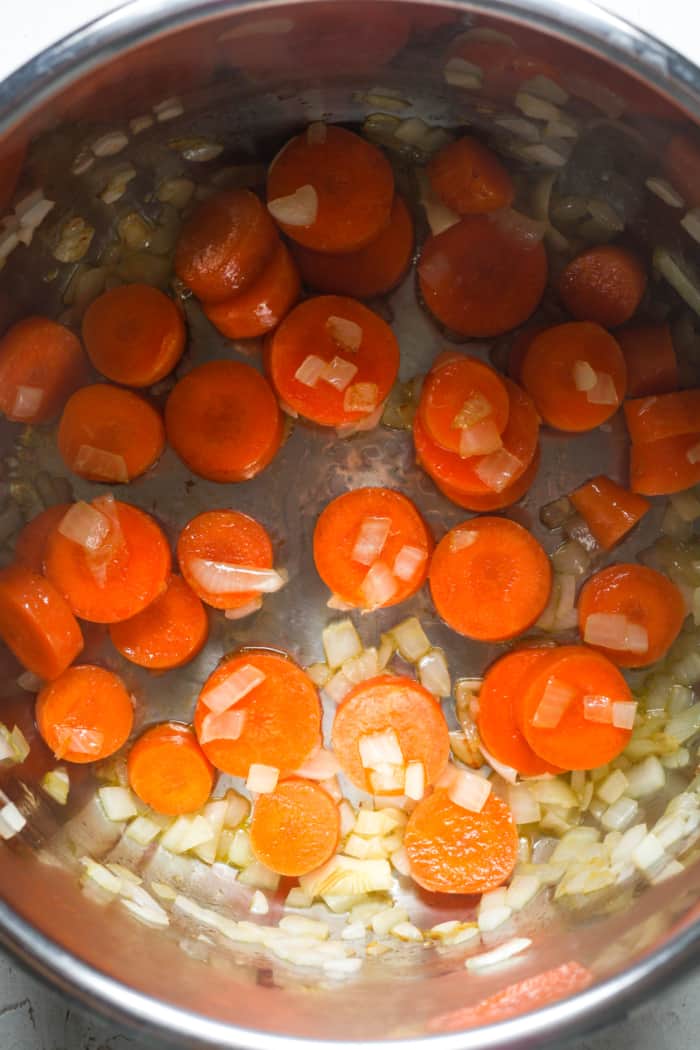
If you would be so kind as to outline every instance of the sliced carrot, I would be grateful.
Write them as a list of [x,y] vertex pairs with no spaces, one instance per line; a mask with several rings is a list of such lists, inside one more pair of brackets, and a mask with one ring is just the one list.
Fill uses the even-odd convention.
[[559,294],[566,308],[577,320],[594,322],[608,328],[616,327],[629,321],[638,308],[646,289],[647,279],[645,270],[638,259],[629,251],[616,245],[606,244],[587,249],[579,254],[564,268],[558,283]]
[[534,624],[547,604],[551,587],[551,568],[549,560],[537,540],[522,526],[505,518],[478,517],[450,530],[437,545],[431,563],[429,579],[432,598],[438,613],[447,624],[460,633],[475,640],[496,642],[515,637]]
[[479,141],[471,136],[464,136],[441,149],[428,164],[427,171],[432,188],[438,196],[451,210],[461,215],[489,213],[511,205],[514,198],[514,187],[510,176],[497,156]]
[[[425,580],[433,542],[429,529],[414,504],[404,495],[392,489],[368,487],[347,492],[330,502],[317,519],[313,540],[313,551],[316,568],[323,581],[341,601],[351,606],[367,609],[395,605],[414,594]],[[396,576],[397,559],[406,548],[415,552],[413,570]],[[363,536],[374,527],[382,534],[374,545],[361,550]]]
[[325,790],[316,783],[298,778],[291,778],[279,783],[273,792],[260,795],[255,804],[250,830],[250,844],[256,858],[273,871],[284,876],[299,876],[309,873],[324,864],[335,852],[340,837],[340,819],[337,805]]
[[509,377],[518,384],[522,384],[522,365],[531,342],[538,335],[548,327],[542,324],[530,324],[521,330],[514,338],[511,345],[508,358],[507,371]]
[[500,491],[486,494],[479,494],[463,493],[459,490],[441,482],[437,478],[433,478],[434,483],[443,495],[462,508],[476,512],[483,513],[504,509],[518,502],[529,490],[533,484],[538,472],[540,461],[540,451],[538,447],[529,465],[520,477]]
[[445,450],[460,453],[463,431],[486,423],[501,436],[508,421],[509,401],[508,390],[502,378],[489,366],[469,355],[445,354],[430,370],[423,385],[418,410],[422,422],[432,440]]
[[576,510],[582,515],[596,540],[606,550],[616,545],[641,519],[651,507],[647,500],[623,487],[605,475],[599,475],[572,492],[569,497]]
[[441,448],[431,439],[422,423],[419,412],[414,418],[413,434],[417,460],[440,487],[444,486],[469,498],[476,497],[488,502],[505,494],[506,490],[520,481],[532,465],[538,448],[539,418],[530,396],[508,379],[503,379],[509,399],[508,423],[501,436],[503,447],[493,453],[465,458]]
[[517,831],[509,806],[491,792],[481,812],[474,812],[461,808],[450,800],[447,790],[440,788],[420,801],[409,818],[404,837],[404,846],[408,854],[412,878],[423,888],[432,892],[466,894],[485,893],[500,886],[510,875],[516,863],[518,846]]
[[221,302],[242,291],[256,281],[272,257],[278,244],[275,227],[264,206],[256,195],[247,189],[234,189],[221,192],[201,203],[183,226],[176,248],[175,269],[178,276],[203,302]]
[[[626,372],[624,358],[616,340],[598,324],[590,322],[571,322],[546,329],[531,341],[522,364],[523,384],[531,395],[544,421],[559,430],[577,432],[593,429],[611,417],[617,410],[625,394]],[[591,389],[578,389],[577,384],[577,369],[587,369],[587,375],[578,379],[579,385],[596,383]]]
[[162,419],[156,409],[140,396],[128,390],[109,384],[101,383],[81,388],[70,397],[62,414],[57,436],[58,448],[67,467],[86,480],[114,483],[126,483],[144,473],[161,457],[165,444],[165,431]]
[[83,638],[78,624],[66,601],[48,580],[21,565],[12,565],[0,570],[0,636],[24,667],[44,679],[55,679],[70,665],[83,648]]
[[181,572],[189,585],[202,601],[215,608],[222,609],[238,609],[259,597],[260,592],[254,590],[241,593],[215,594],[200,586],[192,563],[197,559],[255,569],[270,569],[273,565],[273,550],[270,538],[264,527],[254,519],[240,512],[229,510],[221,510],[202,513],[191,519],[180,534],[177,544],[177,557]]
[[106,517],[108,530],[101,544],[92,552],[62,533],[59,527],[48,537],[45,562],[46,575],[67,601],[76,616],[97,623],[112,623],[131,618],[145,608],[164,591],[170,574],[171,562],[167,541],[160,527],[152,517],[133,506],[117,501],[111,506],[97,498],[91,505]]
[[578,601],[579,627],[582,638],[586,638],[586,624],[591,614],[620,615],[631,624],[644,630],[648,643],[646,648],[634,652],[606,647],[589,643],[618,665],[626,667],[645,666],[662,658],[679,634],[686,615],[684,600],[679,588],[661,573],[651,568],[634,563],[622,563],[609,566],[590,577],[583,586]]
[[20,321],[13,325],[0,340],[0,410],[12,421],[26,423],[43,423],[52,420],[60,411],[68,397],[83,382],[86,372],[86,361],[77,337],[67,328],[47,318],[33,316]]
[[181,576],[173,575],[168,582],[166,590],[142,611],[131,619],[110,625],[110,637],[116,649],[126,658],[138,665],[154,670],[161,670],[179,667],[189,662],[200,652],[206,642],[208,634],[208,620],[202,602]]
[[287,246],[280,240],[274,253],[257,279],[241,292],[224,301],[205,305],[204,312],[217,329],[229,339],[241,339],[258,337],[275,328],[282,321],[299,297],[301,286],[299,272]]
[[178,455],[193,472],[212,481],[229,482],[246,480],[255,476],[268,465],[280,447],[283,434],[282,418],[272,390],[266,379],[249,365],[228,360],[219,360],[202,364],[183,377],[175,386],[166,403],[165,420],[168,441]]
[[190,726],[175,722],[165,722],[148,728],[131,747],[127,763],[127,772],[130,786],[136,795],[156,812],[169,815],[187,814],[200,809],[208,800],[214,785],[215,771],[199,745],[195,734]]
[[686,205],[693,207],[700,206],[700,142],[697,138],[685,133],[677,133],[671,137],[662,156],[662,163],[665,174],[684,199]]
[[[378,315],[356,300],[339,296],[321,296],[301,302],[286,318],[272,336],[268,357],[269,374],[280,399],[303,417],[323,425],[336,427],[357,421],[372,414],[387,397],[397,376],[399,364],[399,346],[392,330]],[[312,374],[305,374],[311,363],[317,365]]]
[[82,333],[86,351],[94,367],[111,381],[128,386],[145,387],[158,382],[171,372],[181,357],[185,347],[186,334],[182,312],[172,299],[158,289],[146,284],[135,283],[115,287],[101,294],[87,307],[82,324]]
[[507,653],[488,668],[479,693],[478,730],[485,747],[498,761],[517,770],[523,776],[539,776],[546,773],[560,773],[560,769],[539,757],[528,744],[519,727],[516,715],[516,701],[529,674],[542,658],[551,652],[549,648],[529,648]]
[[496,336],[510,330],[525,322],[540,302],[547,281],[547,258],[542,242],[525,237],[494,217],[476,215],[467,217],[425,242],[417,267],[421,294],[430,312],[449,329],[470,337]]
[[121,679],[116,674],[97,666],[88,664],[69,668],[39,691],[36,703],[36,722],[43,739],[58,758],[75,763],[86,763],[104,759],[119,750],[127,740],[133,726],[133,708],[131,698]]
[[661,395],[629,400],[624,405],[625,419],[632,443],[651,442],[696,433],[700,430],[700,387]]
[[449,756],[449,742],[448,729],[440,704],[430,692],[412,679],[390,675],[381,675],[358,684],[346,695],[337,708],[332,729],[332,747],[344,773],[356,787],[374,794],[403,794],[403,786],[381,790],[373,777],[378,771],[363,766],[361,749],[363,738],[394,732],[405,764],[418,761],[422,764],[426,786],[434,784],[446,766]]
[[694,434],[686,434],[638,444],[633,443],[630,452],[630,487],[632,491],[646,495],[667,495],[682,491],[700,483],[700,431]]
[[414,243],[414,227],[410,213],[403,199],[397,194],[394,198],[389,223],[376,238],[364,247],[351,252],[332,255],[296,245],[292,249],[305,283],[316,291],[365,299],[385,294],[393,289],[401,280],[410,265]]
[[[235,776],[247,777],[251,764],[262,764],[290,773],[299,768],[308,756],[320,743],[321,707],[316,689],[304,671],[285,655],[265,650],[246,649],[224,659],[206,681],[200,693],[195,713],[194,726],[201,745],[207,756],[217,769]],[[264,675],[264,679],[232,706],[233,711],[243,716],[234,739],[230,730],[207,705],[208,697],[234,674],[247,666]],[[220,713],[228,716],[230,709]]]
[[632,325],[622,328],[615,333],[624,356],[627,370],[627,396],[632,397],[642,397],[669,393],[677,390],[679,385],[678,367],[669,325],[665,324],[656,324]]
[[70,508],[71,504],[65,503],[51,506],[38,514],[23,527],[18,536],[15,546],[15,560],[33,572],[39,574],[43,574],[47,541],[49,536],[58,525]]
[[[293,240],[313,250],[332,253],[353,252],[372,242],[389,223],[394,192],[394,176],[389,162],[379,149],[354,133],[340,127],[321,125],[321,135],[311,129],[291,139],[272,162],[268,171],[267,190],[268,207],[284,232]],[[309,212],[299,220],[285,221],[289,205],[285,199],[300,192],[310,199]]]
[[[605,698],[612,704],[634,702],[624,677],[612,662],[600,653],[585,646],[557,646],[531,670],[516,701],[516,715],[521,729],[529,745],[541,758],[566,770],[591,769],[611,761],[621,753],[629,742],[631,731],[614,726],[611,722],[594,721],[585,718],[584,697]],[[558,723],[551,728],[533,724],[548,687],[558,687],[571,694],[571,700],[561,713]]]

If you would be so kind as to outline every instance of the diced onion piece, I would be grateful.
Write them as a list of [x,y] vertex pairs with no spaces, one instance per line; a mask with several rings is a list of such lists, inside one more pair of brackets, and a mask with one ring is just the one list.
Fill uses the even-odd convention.
[[404,790],[405,782],[405,766],[385,763],[370,771],[369,778],[373,795],[377,794],[401,792]]
[[474,64],[456,56],[449,59],[444,68],[444,77],[446,82],[452,86],[456,86],[468,90],[477,90],[481,87],[483,76],[481,68]]
[[39,409],[43,401],[45,392],[41,387],[19,385],[16,388],[16,393],[13,408],[13,416],[18,419],[27,419],[32,417]]
[[339,356],[335,356],[325,367],[321,375],[321,379],[331,385],[340,392],[344,391],[348,386],[358,371],[358,367],[352,363],[347,361]]
[[129,475],[125,459],[121,455],[87,445],[83,443],[79,448],[73,463],[73,468],[76,473],[88,473],[108,482],[129,483]]
[[408,545],[404,545],[399,551],[396,556],[392,570],[394,575],[399,579],[406,581],[413,579],[427,560],[427,553],[422,549]]
[[649,644],[648,631],[643,625],[635,624],[628,621],[626,636],[626,649],[635,654],[643,655],[648,652]]
[[467,458],[479,455],[487,455],[497,451],[502,448],[502,440],[496,426],[491,419],[487,419],[468,427],[461,429],[459,447],[459,454],[461,458]]
[[351,620],[346,618],[328,625],[322,632],[322,640],[328,666],[334,669],[339,667],[347,661],[359,655],[362,651],[362,643],[356,630]]
[[540,888],[541,884],[539,878],[535,875],[516,874],[513,878],[507,890],[506,897],[506,905],[514,911],[522,910],[536,895]]
[[686,458],[688,462],[694,465],[700,461],[700,442],[687,450],[686,454]]
[[679,208],[683,207],[685,202],[672,185],[663,177],[653,176],[646,179],[645,184],[646,188],[666,204],[671,207]]
[[[98,863],[87,857],[83,857],[79,860],[85,869],[85,878],[91,880],[102,889],[112,894],[118,894],[122,888],[122,882],[120,878],[103,865]],[[0,835],[2,835],[2,830],[0,827]],[[0,818],[2,815],[2,811],[0,811]]]
[[489,951],[466,959],[465,964],[467,970],[478,971],[500,963],[526,950],[532,944],[532,940],[528,938],[513,938]]
[[573,371],[574,384],[577,391],[586,392],[593,390],[596,385],[598,379],[598,375],[589,363],[584,360],[576,360],[574,364]]
[[618,393],[611,375],[603,372],[598,372],[595,385],[587,391],[587,399],[589,403],[601,405],[617,405],[619,401]]
[[367,608],[371,610],[383,606],[398,592],[398,583],[392,572],[384,562],[376,561],[370,568],[361,585],[360,589],[365,600]]
[[700,729],[700,703],[695,703],[690,707],[673,716],[666,725],[665,730],[665,735],[681,744],[696,734]]
[[453,531],[450,536],[450,550],[454,553],[471,546],[477,541],[479,535],[477,531],[469,528],[460,528]]
[[353,684],[342,671],[338,671],[323,687],[324,692],[333,702],[338,703],[343,699],[352,688]]
[[139,844],[143,846],[150,844],[162,831],[162,827],[154,821],[149,818],[143,816],[139,816],[129,824],[125,832],[126,837],[132,839]]
[[567,709],[577,696],[576,689],[554,678],[550,678],[546,686],[539,704],[532,719],[532,725],[538,728],[556,728]]
[[386,892],[392,888],[393,878],[390,865],[386,859],[357,859],[340,855],[336,855],[321,868],[299,879],[300,885],[312,898],[329,895],[348,895],[356,896],[374,892]]
[[510,484],[523,465],[519,459],[503,447],[497,451],[491,453],[483,458],[475,468],[475,472],[482,482],[492,491],[500,493]]
[[448,697],[451,692],[451,682],[445,654],[441,649],[433,648],[419,660],[418,666],[419,678],[422,685],[437,697]]
[[68,772],[64,769],[60,767],[49,771],[41,778],[41,786],[44,792],[54,799],[58,804],[63,805],[67,804],[70,787],[70,780]]
[[530,118],[549,121],[558,119],[561,113],[558,107],[550,101],[543,99],[524,90],[519,90],[516,95],[515,100],[515,105],[525,116]]
[[[24,734],[19,726],[15,725],[9,735],[9,744],[12,749],[17,764],[23,763],[30,754],[30,746]],[[6,731],[4,726],[0,726],[0,732]]]
[[635,799],[646,797],[662,790],[666,782],[666,771],[656,755],[649,755],[640,762],[634,765],[626,771],[627,783],[626,793]]
[[447,790],[450,800],[459,807],[472,812],[481,812],[491,792],[492,788],[490,781],[476,773],[466,770],[459,770],[455,769]]
[[427,653],[432,649],[431,644],[425,633],[419,620],[415,617],[409,617],[394,627],[390,633],[402,657],[410,663],[416,663]]
[[318,194],[312,185],[307,184],[301,187],[291,194],[268,202],[268,210],[275,220],[286,225],[298,227],[309,227],[316,221],[318,213]]
[[373,647],[366,649],[358,656],[344,663],[342,667],[342,672],[352,684],[357,684],[375,676],[379,672],[378,655],[377,650]]
[[102,732],[79,727],[64,725],[55,725],[54,732],[58,746],[54,753],[57,758],[62,758],[67,752],[72,751],[77,753],[96,756],[100,752],[104,742],[104,736]]
[[378,424],[382,418],[385,409],[386,401],[381,403],[371,412],[363,418],[336,428],[336,433],[338,437],[344,439],[358,433],[363,433],[374,429]]
[[224,740],[238,740],[242,734],[245,722],[245,712],[231,707],[231,710],[224,710],[218,713],[212,711],[204,717],[199,738],[199,744],[204,745],[213,741]]
[[204,693],[203,702],[210,711],[217,713],[221,713],[228,710],[265,681],[266,675],[253,665],[247,664],[228,675],[221,684],[215,688]]
[[237,620],[242,619],[258,611],[262,608],[262,598],[257,597],[236,608],[228,609],[224,610],[224,617],[228,620]]
[[516,769],[503,763],[490,754],[484,747],[480,741],[479,748],[487,764],[500,776],[510,784],[516,784],[518,773]]
[[406,850],[404,847],[400,847],[390,855],[390,860],[394,868],[401,875],[408,877],[411,873],[410,859]]
[[664,848],[660,841],[653,832],[648,832],[636,848],[632,856],[632,861],[641,871],[646,872],[655,869],[666,856]]
[[600,817],[601,825],[608,830],[615,831],[623,831],[630,827],[634,822],[637,817],[639,810],[638,802],[624,795],[605,810]]
[[344,838],[353,831],[355,824],[355,815],[353,810],[347,800],[343,799],[338,806],[340,818],[340,837]]
[[583,708],[584,718],[588,721],[604,724],[612,724],[612,703],[609,697],[600,695],[585,695],[583,698]]
[[535,244],[541,242],[548,229],[548,223],[533,218],[510,208],[505,208],[489,214],[489,218],[505,233],[524,244]]
[[128,820],[139,815],[129,788],[118,786],[106,786],[98,790],[98,798],[106,815],[109,820],[117,822]]
[[101,547],[110,531],[109,518],[86,502],[78,501],[66,513],[59,524],[58,531],[65,537],[81,546],[87,551],[92,552],[96,551]]
[[633,701],[616,701],[612,703],[612,724],[615,728],[631,730],[634,726],[637,708],[637,703]]
[[343,406],[346,412],[356,412],[369,413],[373,411],[377,408],[379,397],[379,389],[376,383],[366,382],[351,384],[345,391]]
[[425,790],[425,770],[422,762],[418,761],[410,761],[406,767],[404,787],[405,796],[415,801],[420,801],[423,797]]
[[[615,613],[592,613],[587,617],[584,629],[584,641],[590,644],[614,650],[637,652],[646,652],[648,648],[648,636],[645,628],[632,624],[623,614]],[[641,649],[642,642],[646,642]]]
[[246,786],[249,791],[259,794],[273,792],[277,785],[280,773],[279,769],[275,767],[260,763],[251,763],[246,782]]
[[392,525],[391,517],[368,517],[363,520],[351,554],[352,560],[366,566],[371,566],[380,556],[390,533]]
[[541,819],[541,809],[540,804],[526,785],[522,784],[511,784],[508,788],[507,798],[516,825],[536,823]]
[[404,759],[396,732],[392,728],[382,732],[364,735],[360,737],[358,746],[361,762],[364,769],[376,769],[386,764],[404,766]]
[[204,590],[216,595],[237,594],[249,592],[273,593],[281,589],[287,581],[284,575],[276,570],[255,568],[198,558],[192,558],[189,565],[190,570],[197,584]]
[[486,419],[493,411],[493,407],[486,397],[479,393],[475,393],[463,405],[453,420],[452,426],[459,429],[470,428]]
[[306,357],[295,373],[294,378],[302,384],[311,388],[315,387],[327,367],[327,363],[324,359],[312,354]]
[[334,341],[346,351],[355,352],[360,348],[363,336],[363,331],[360,325],[349,319],[331,315],[326,322],[326,329]]
[[331,752],[319,746],[309,755],[295,772],[297,776],[311,780],[324,781],[337,775],[341,768],[336,756]]
[[266,915],[269,911],[269,902],[261,890],[255,890],[251,899],[250,910],[251,914]]
[[565,105],[569,98],[568,93],[558,84],[549,78],[540,74],[538,74],[533,77],[522,82],[520,87],[531,95],[551,102],[557,105]]

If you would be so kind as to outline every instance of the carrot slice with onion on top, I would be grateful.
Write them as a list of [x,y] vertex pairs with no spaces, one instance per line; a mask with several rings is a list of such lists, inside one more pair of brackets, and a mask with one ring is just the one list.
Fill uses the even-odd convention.
[[133,707],[131,698],[122,681],[116,674],[97,666],[88,664],[68,668],[57,678],[43,687],[36,699],[36,722],[43,739],[57,758],[74,763],[89,763],[107,758],[121,748],[128,738],[133,724]]
[[268,373],[280,399],[292,410],[307,419],[323,425],[339,427],[365,419],[377,411],[388,395],[398,374],[399,348],[393,332],[379,316],[356,300],[339,296],[320,296],[301,303],[289,314],[272,336],[267,353]]
[[78,339],[68,328],[47,318],[32,316],[15,323],[0,339],[0,411],[11,421],[29,424],[47,423],[57,416],[67,399],[86,377],[87,363]]
[[636,311],[643,297],[647,283],[646,273],[638,258],[625,248],[610,244],[604,244],[587,249],[570,261],[560,276],[558,285],[560,297],[566,308],[576,320],[594,322],[606,328],[613,328],[628,322]]
[[69,606],[62,596],[48,580],[22,565],[12,565],[0,570],[0,636],[26,669],[44,679],[55,679],[70,665],[83,648],[83,639],[80,628]]
[[24,566],[33,572],[41,575],[44,571],[44,565],[47,541],[49,537],[71,507],[71,503],[62,503],[48,507],[25,524],[17,537],[14,554],[16,562]]
[[275,328],[291,309],[299,297],[301,286],[299,272],[287,246],[280,240],[271,258],[258,278],[244,290],[221,302],[205,304],[204,311],[207,317],[222,334],[230,339],[245,339],[261,336]]
[[605,475],[599,475],[569,494],[569,498],[574,507],[585,520],[591,532],[602,548],[609,550],[622,540],[650,509],[650,503],[641,496],[626,489]]
[[485,494],[464,493],[434,477],[432,479],[440,492],[455,504],[465,509],[480,513],[485,513],[504,509],[520,501],[526,494],[534,483],[540,464],[540,451],[538,447],[529,465],[519,478],[502,488],[500,492],[493,492]]
[[173,575],[168,582],[166,590],[135,617],[110,625],[110,637],[114,646],[125,658],[138,665],[153,670],[163,670],[180,667],[194,658],[201,650],[206,642],[208,634],[208,620],[201,601],[181,576]]
[[670,393],[676,391],[679,386],[678,365],[669,326],[665,324],[639,324],[626,326],[616,331],[616,337],[624,355],[627,371],[627,396],[634,398]]
[[491,453],[502,447],[501,436],[508,422],[509,408],[509,392],[502,378],[489,366],[469,355],[442,354],[431,368],[424,382],[417,412],[429,435],[441,448],[458,454],[463,458]]
[[348,606],[371,610],[397,604],[414,594],[425,580],[433,542],[429,529],[414,504],[402,494],[391,489],[370,487],[353,490],[336,498],[325,507],[317,520],[313,540],[314,563],[321,578],[336,598]]
[[579,629],[583,640],[589,645],[599,650],[615,663],[625,667],[638,667],[645,666],[662,658],[675,640],[681,630],[686,613],[683,596],[677,586],[663,574],[651,568],[634,563],[621,563],[609,566],[590,577],[583,586],[578,601]]
[[282,780],[272,792],[260,794],[255,804],[250,829],[250,845],[257,859],[274,872],[287,876],[301,876],[317,869],[329,859],[335,851],[340,837],[340,820],[338,806],[324,789],[316,783],[299,778]]
[[194,812],[202,808],[210,797],[214,785],[215,771],[197,741],[196,735],[190,726],[175,722],[166,722],[149,727],[135,742],[130,750],[127,762],[127,771],[130,787],[143,802],[157,812],[168,815],[179,815]]
[[317,251],[332,253],[346,253],[360,249],[373,241],[389,223],[394,193],[394,176],[388,160],[378,148],[354,133],[339,126],[315,125],[288,141],[270,165],[267,182],[268,209],[286,235],[300,244]]
[[480,214],[496,211],[511,206],[515,192],[510,176],[495,153],[471,136],[464,136],[444,147],[432,158],[427,167],[428,176],[433,190],[448,207],[459,215]]
[[632,444],[630,450],[630,488],[634,492],[649,496],[658,495],[668,495],[683,491],[700,483],[700,431],[664,438],[659,440]]

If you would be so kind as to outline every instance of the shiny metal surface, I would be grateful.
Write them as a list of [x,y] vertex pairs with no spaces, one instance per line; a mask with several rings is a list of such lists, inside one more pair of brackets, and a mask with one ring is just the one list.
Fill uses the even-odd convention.
[[[109,1014],[156,1027],[191,1045],[256,1048],[301,1046],[308,1039],[377,1045],[390,1038],[411,1050],[428,1042],[448,1050],[540,1045],[548,1038],[603,1021],[697,960],[699,943],[697,867],[669,883],[605,903],[608,914],[549,912],[525,916],[519,926],[535,939],[534,951],[487,976],[467,977],[461,954],[406,949],[369,963],[361,975],[344,984],[292,969],[255,953],[200,942],[186,926],[162,933],[146,929],[77,890],[76,853],[119,860],[151,875],[165,871],[203,901],[224,906],[234,917],[247,914],[250,893],[217,868],[136,851],[98,813],[88,780],[76,790],[65,825],[25,784],[4,784],[28,817],[30,832],[0,854],[0,939],[50,982]],[[312,119],[359,121],[370,111],[363,97],[379,84],[407,95],[411,114],[447,126],[483,119],[481,110],[446,90],[438,61],[451,30],[432,23],[437,6],[399,3],[322,4],[332,28],[317,36],[316,4],[178,3],[133,3],[54,47],[0,86],[0,135],[10,142],[60,123],[39,166],[46,193],[58,202],[57,214],[90,214],[98,230],[94,251],[107,235],[107,213],[95,200],[92,182],[66,173],[85,136],[112,127],[175,91],[189,99],[184,117],[131,143],[129,155],[159,166],[167,140],[201,133],[226,144],[221,167],[262,153],[269,158],[286,133]],[[171,538],[198,509],[227,505],[256,514],[272,532],[279,563],[290,571],[290,585],[254,619],[241,625],[217,618],[208,649],[183,673],[152,678],[119,660],[98,635],[90,654],[122,672],[138,699],[137,726],[169,715],[189,718],[198,686],[224,652],[239,644],[287,645],[302,663],[320,657],[320,629],[327,619],[326,594],[312,567],[309,527],[322,504],[351,485],[391,484],[417,499],[437,536],[467,515],[441,498],[414,464],[409,434],[383,430],[340,442],[317,430],[296,425],[277,459],[259,478],[235,487],[194,480],[169,451],[153,474],[131,485],[125,498],[161,516]],[[584,46],[638,75],[700,119],[700,74],[672,52],[589,3],[488,5],[488,13]],[[426,1037],[431,1021],[507,984],[574,958],[592,968],[598,982],[576,998],[488,1029]],[[538,525],[536,508],[601,469],[624,476],[624,435],[618,422],[582,442],[548,434],[537,489],[512,512],[552,548],[552,537]],[[39,240],[0,275],[2,324],[38,306],[58,313],[71,268],[44,282],[51,242]],[[382,307],[391,319],[402,346],[402,379],[423,371],[445,339],[416,306],[411,277]],[[498,652],[458,640],[437,621],[424,591],[397,611],[387,610],[359,624],[367,642],[410,611],[419,614],[435,642],[446,647],[454,676],[477,672]],[[240,350],[215,335],[195,304],[188,301],[191,345],[184,368],[206,356],[237,356]],[[15,452],[27,477],[42,469],[57,477],[63,472],[50,443],[28,444]],[[304,52],[291,54],[284,45],[285,24],[309,18]],[[648,544],[658,523],[658,513],[635,538],[615,553],[623,558]],[[270,20],[255,44],[239,44],[244,20]],[[435,921],[435,904],[414,896],[412,906],[422,921]],[[460,18],[483,12],[476,3],[439,9]],[[462,901],[454,909],[440,906],[440,917],[464,916],[474,902]],[[364,58],[373,43],[386,64],[378,69]],[[75,494],[88,497],[98,487],[72,481]],[[7,426],[0,435],[6,452],[14,436]]]

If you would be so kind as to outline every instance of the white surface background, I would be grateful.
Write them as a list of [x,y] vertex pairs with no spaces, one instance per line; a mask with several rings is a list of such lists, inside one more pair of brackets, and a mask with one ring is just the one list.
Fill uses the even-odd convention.
[[[107,1026],[71,1009],[68,1004],[17,969],[0,955],[0,1050],[159,1050],[153,1041],[136,1039],[114,1026]],[[691,976],[620,1024],[598,1035],[576,1042],[569,1050],[697,1050],[700,1027],[700,1001],[698,976]],[[88,21],[121,5],[113,0],[0,0],[0,79],[55,40]],[[700,5],[698,0],[607,0],[606,7],[638,24],[700,65]]]

